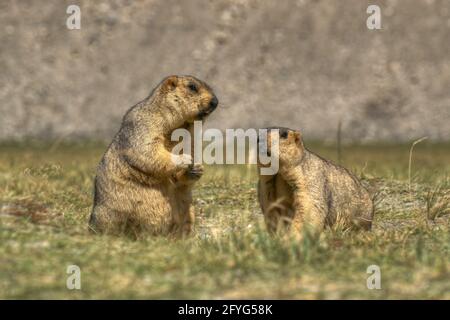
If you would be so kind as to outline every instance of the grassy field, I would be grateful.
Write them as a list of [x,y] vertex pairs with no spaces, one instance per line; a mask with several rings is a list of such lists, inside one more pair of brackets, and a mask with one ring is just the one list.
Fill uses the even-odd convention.
[[[408,178],[409,145],[363,146],[350,146],[342,148],[342,163],[358,174],[377,195],[377,208],[373,231],[365,233],[349,233],[327,230],[317,243],[306,240],[300,243],[272,238],[267,235],[256,199],[256,181],[255,168],[242,166],[209,167],[195,189],[194,196],[198,214],[195,234],[184,242],[160,238],[149,238],[136,241],[124,238],[91,235],[87,230],[87,221],[92,202],[92,184],[95,168],[106,146],[97,144],[0,146],[0,299],[26,298],[77,299],[84,298],[143,299],[178,298],[262,298],[309,299],[358,298],[379,299],[414,298],[450,299],[450,144],[439,145],[423,142],[414,147],[411,185]],[[81,268],[81,290],[66,289],[67,267],[73,263]],[[368,266],[374,264],[381,268],[381,290],[368,290],[366,284]],[[310,143],[311,150],[331,159],[336,160],[335,147]]]

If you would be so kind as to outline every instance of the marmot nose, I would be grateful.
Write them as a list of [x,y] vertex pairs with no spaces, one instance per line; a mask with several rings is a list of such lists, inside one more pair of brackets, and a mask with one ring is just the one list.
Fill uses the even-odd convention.
[[213,97],[210,102],[209,104],[209,108],[213,110],[217,107],[218,103],[218,100],[216,96],[213,96]]

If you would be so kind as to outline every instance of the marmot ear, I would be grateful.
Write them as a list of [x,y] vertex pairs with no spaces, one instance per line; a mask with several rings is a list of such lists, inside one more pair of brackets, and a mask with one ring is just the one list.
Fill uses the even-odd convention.
[[173,75],[166,78],[163,84],[163,88],[167,90],[172,90],[176,88],[178,83],[178,77],[175,75]]
[[295,129],[293,136],[294,134],[294,140],[297,145],[301,145],[302,143],[302,136],[300,131],[296,130]]

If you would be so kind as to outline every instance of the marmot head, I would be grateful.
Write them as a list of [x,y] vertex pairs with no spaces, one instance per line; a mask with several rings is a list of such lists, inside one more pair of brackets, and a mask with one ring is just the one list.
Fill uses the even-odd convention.
[[163,105],[168,108],[168,112],[174,117],[182,122],[192,122],[196,120],[202,120],[215,110],[218,105],[218,100],[213,91],[206,83],[192,76],[178,76],[174,75],[166,78],[162,81],[159,87],[159,92],[161,93],[165,103]]
[[294,164],[301,160],[304,153],[304,147],[302,137],[300,131],[288,128],[282,127],[270,127],[266,128],[267,132],[267,136],[261,134],[258,138],[258,146],[263,148],[264,144],[262,144],[260,139],[266,139],[267,156],[271,156],[274,149],[272,145],[274,141],[278,138],[278,154],[279,160],[281,164]]

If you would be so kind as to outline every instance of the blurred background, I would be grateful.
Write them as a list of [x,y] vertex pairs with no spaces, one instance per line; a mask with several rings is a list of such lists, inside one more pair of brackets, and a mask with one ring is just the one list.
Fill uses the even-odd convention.
[[[123,115],[127,109],[147,96],[153,87],[165,76],[172,74],[192,74],[208,82],[217,92],[221,106],[209,119],[207,126],[221,128],[242,128],[279,125],[302,129],[307,140],[335,141],[339,121],[342,125],[343,142],[395,142],[410,141],[424,135],[435,141],[450,141],[450,0],[405,1],[313,0],[261,1],[256,0],[178,1],[171,0],[115,1],[11,1],[0,1],[0,141],[31,139],[48,140],[67,140],[88,139],[109,141],[118,129]],[[369,30],[366,26],[368,4],[380,5],[382,17],[382,30]],[[81,7],[81,30],[66,29],[67,7],[70,3]]]

